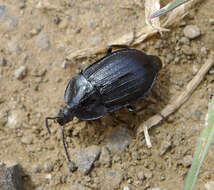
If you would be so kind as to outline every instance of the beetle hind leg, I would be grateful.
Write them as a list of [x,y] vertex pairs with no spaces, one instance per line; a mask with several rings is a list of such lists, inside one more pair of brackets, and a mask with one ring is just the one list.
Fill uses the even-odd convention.
[[128,126],[128,123],[125,121],[121,119],[114,113],[110,113],[111,116],[115,118],[115,120],[116,120],[120,123],[122,123]]
[[120,44],[113,44],[107,47],[107,55],[111,54],[114,47],[115,48],[128,49],[129,49],[129,46]]

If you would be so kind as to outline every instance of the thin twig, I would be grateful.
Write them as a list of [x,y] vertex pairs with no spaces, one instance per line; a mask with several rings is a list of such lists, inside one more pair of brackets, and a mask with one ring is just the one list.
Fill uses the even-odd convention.
[[[140,125],[138,129],[137,136],[143,132],[144,132],[147,141],[148,137],[148,129],[149,129],[158,124],[163,120],[163,119],[164,118],[159,115],[163,115],[165,119],[167,117],[174,112],[180,107],[189,99],[193,92],[198,86],[204,78],[209,69],[214,65],[214,52],[212,52],[210,56],[206,61],[197,74],[189,83],[186,87],[186,89],[179,95],[180,96],[176,95],[172,98],[173,102],[172,103],[167,105],[160,113],[155,115]],[[147,143],[148,148],[149,147],[151,147],[151,143],[149,140]]]

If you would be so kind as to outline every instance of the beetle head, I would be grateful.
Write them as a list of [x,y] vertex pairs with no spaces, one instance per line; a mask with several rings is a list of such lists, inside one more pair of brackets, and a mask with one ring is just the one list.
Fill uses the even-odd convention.
[[49,133],[50,133],[49,125],[48,124],[48,120],[55,120],[58,124],[62,126],[69,122],[69,121],[73,120],[74,114],[73,110],[66,107],[62,108],[64,109],[60,109],[60,110],[56,117],[46,117],[45,121],[46,123],[46,127]]

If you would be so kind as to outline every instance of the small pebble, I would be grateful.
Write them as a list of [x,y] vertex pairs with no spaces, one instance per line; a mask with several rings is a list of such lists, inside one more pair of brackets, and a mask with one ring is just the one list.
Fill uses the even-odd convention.
[[192,162],[193,159],[191,155],[188,155],[184,157],[182,162],[183,166],[187,168],[191,166]]
[[150,190],[161,190],[161,188],[157,187],[153,188]]
[[25,2],[24,1],[20,1],[19,3],[19,7],[20,9],[24,9],[25,7]]
[[77,167],[73,161],[69,162],[68,163],[68,167],[70,172],[74,172],[77,168]]
[[214,25],[214,19],[212,18],[210,18],[209,21],[210,24],[213,25]]
[[214,74],[214,69],[210,69],[212,70],[209,70],[209,74]]
[[208,53],[208,51],[206,47],[202,47],[201,49],[201,53],[204,55],[207,55]]
[[174,58],[173,54],[169,53],[168,55],[167,53],[167,58],[169,62],[173,61],[174,59]]
[[21,80],[27,75],[27,67],[26,66],[22,66],[17,69],[15,71],[14,75],[16,79]]
[[33,143],[33,139],[32,136],[28,135],[29,136],[24,136],[21,138],[21,142],[24,144],[27,144],[28,145]]
[[157,41],[154,46],[155,49],[159,49],[164,47],[162,46],[164,46],[162,41]]
[[57,26],[61,21],[61,18],[57,16],[57,17],[54,18],[54,22]]
[[188,44],[190,44],[190,40],[186,37],[180,37],[182,38],[178,41],[182,44],[190,45]]
[[124,186],[123,190],[129,190],[131,189],[127,186]]
[[47,174],[45,177],[47,180],[51,180],[52,176],[51,174]]
[[201,35],[200,28],[198,26],[194,25],[187,25],[184,29],[184,34],[187,38],[192,39],[194,39],[200,36]]
[[162,142],[160,149],[160,156],[163,156],[170,148],[172,144],[172,142],[167,140],[166,140]]
[[175,57],[174,61],[175,63],[179,63],[180,59],[180,57]]
[[133,151],[132,154],[132,159],[135,160],[140,160],[140,156],[138,152],[137,151]]
[[49,172],[53,171],[54,166],[53,165],[51,162],[46,162],[44,165],[44,170],[45,172]]
[[38,47],[44,50],[48,50],[50,47],[50,43],[49,38],[47,33],[40,33],[37,37],[35,42],[37,46]]
[[138,179],[143,181],[145,178],[144,172],[142,171],[141,171],[138,173],[137,174]]
[[78,167],[81,172],[85,175],[89,173],[92,167],[94,162],[96,161],[100,154],[101,150],[99,146],[93,145],[89,147],[81,150],[77,152],[74,153],[74,154],[76,158]]

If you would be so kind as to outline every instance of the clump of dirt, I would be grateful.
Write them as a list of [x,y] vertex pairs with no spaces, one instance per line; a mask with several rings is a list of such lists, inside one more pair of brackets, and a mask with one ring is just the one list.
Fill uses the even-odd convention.
[[[154,88],[154,93],[149,94],[154,102],[138,116],[134,116],[126,110],[122,110],[116,113],[121,119],[127,120],[128,127],[116,121],[108,115],[99,120],[90,122],[80,121],[76,119],[68,124],[66,130],[66,140],[74,165],[70,165],[71,172],[68,168],[61,140],[61,131],[57,124],[51,123],[52,136],[48,134],[44,124],[45,116],[55,116],[59,109],[64,106],[64,93],[66,85],[73,75],[104,55],[66,62],[64,58],[66,54],[65,50],[73,51],[84,48],[103,45],[123,35],[141,27],[143,13],[140,1],[105,1],[91,0],[79,1],[55,0],[51,1],[52,8],[43,10],[35,8],[39,5],[34,1],[16,0],[0,3],[0,143],[0,161],[7,163],[19,163],[23,169],[25,189],[61,189],[126,189],[150,189],[154,188],[178,190],[182,189],[186,175],[191,164],[193,154],[200,132],[204,127],[204,122],[210,97],[214,92],[213,82],[214,78],[214,71],[212,67],[206,78],[192,95],[188,102],[161,124],[151,130],[150,135],[153,147],[148,150],[144,138],[136,140],[136,130],[138,125],[154,114],[152,110],[159,111],[172,100],[173,95],[182,92],[187,83],[194,77],[208,56],[210,51],[214,51],[214,15],[213,11],[214,5],[212,0],[207,0],[190,12],[178,26],[162,36],[158,35],[134,48],[141,50],[147,53],[159,56],[164,64]],[[211,147],[207,158],[201,170],[196,189],[205,189],[205,184],[213,180],[214,176],[212,165],[214,152]],[[87,175],[81,172],[81,162],[76,161],[75,153],[90,155],[89,147],[96,147],[90,167]],[[200,30],[200,34],[193,39],[184,32],[184,28],[193,25]],[[118,140],[114,141],[114,134]]]

